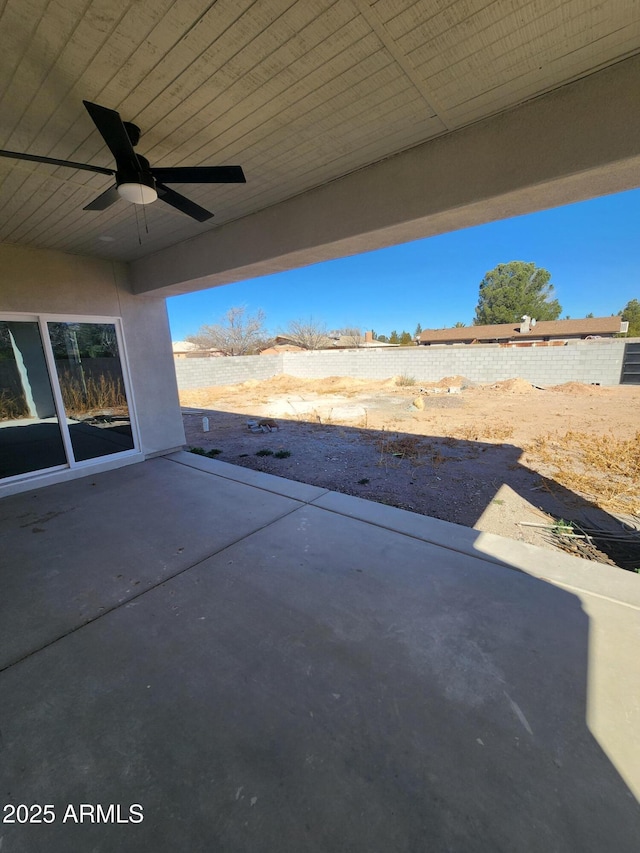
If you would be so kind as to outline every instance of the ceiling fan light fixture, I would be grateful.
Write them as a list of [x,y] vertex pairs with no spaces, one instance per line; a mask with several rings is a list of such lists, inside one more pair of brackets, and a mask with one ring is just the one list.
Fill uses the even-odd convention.
[[117,188],[118,194],[127,201],[137,204],[144,205],[149,204],[157,200],[158,194],[155,188],[141,183],[125,182],[118,184]]

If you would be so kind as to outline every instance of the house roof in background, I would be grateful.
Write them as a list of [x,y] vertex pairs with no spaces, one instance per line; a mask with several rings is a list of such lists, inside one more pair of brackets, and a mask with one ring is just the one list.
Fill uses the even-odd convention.
[[[366,341],[364,337],[359,337],[352,335],[336,335],[328,334],[319,344],[316,349],[344,349],[367,348],[398,347],[398,344],[393,344],[376,340]],[[281,348],[292,345],[297,349],[306,349],[295,344],[295,340],[284,335],[278,335],[275,339],[275,347]]]
[[536,340],[549,337],[613,335],[620,332],[621,317],[617,316],[608,317],[546,321],[539,321],[527,332],[520,332],[520,324],[505,324],[481,325],[457,328],[424,330],[419,337],[420,342],[425,343],[492,341],[516,339],[527,340]]
[[284,352],[304,352],[303,348],[299,346],[291,344],[275,344],[260,351],[260,355],[265,355],[278,354]]
[[197,350],[199,348],[194,343],[187,341],[172,341],[172,348],[174,353],[179,352],[189,352]]

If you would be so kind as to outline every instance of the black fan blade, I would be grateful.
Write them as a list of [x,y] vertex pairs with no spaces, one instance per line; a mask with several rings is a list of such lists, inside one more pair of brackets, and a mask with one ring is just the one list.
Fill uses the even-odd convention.
[[117,185],[114,185],[108,189],[83,208],[85,210],[99,211],[107,208],[117,201],[120,197],[117,190]]
[[247,183],[241,166],[196,166],[194,167],[184,167],[152,168],[151,171],[156,180],[172,183]]
[[109,175],[115,174],[114,170],[106,168],[70,161],[63,160],[36,155],[25,154],[21,153],[4,150],[0,150],[0,156],[10,158],[25,160],[35,162],[68,167]]
[[214,216],[213,214],[182,195],[157,182],[157,190],[160,199],[180,211],[200,222],[206,221]]
[[101,135],[115,158],[118,171],[132,171],[136,173],[141,170],[132,144],[119,114],[115,111],[87,101],[83,101],[85,106]]

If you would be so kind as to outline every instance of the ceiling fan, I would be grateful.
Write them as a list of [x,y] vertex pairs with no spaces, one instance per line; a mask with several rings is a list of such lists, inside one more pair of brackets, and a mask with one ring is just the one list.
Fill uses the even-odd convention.
[[87,101],[82,101],[109,149],[115,158],[116,168],[112,169],[70,161],[9,151],[0,149],[0,156],[62,166],[115,176],[115,184],[82,209],[94,211],[104,210],[121,198],[133,203],[145,205],[160,199],[174,208],[202,223],[215,215],[169,187],[164,183],[246,183],[242,167],[236,166],[151,167],[148,160],[134,150],[140,138],[140,128],[129,122],[123,122],[118,112]]

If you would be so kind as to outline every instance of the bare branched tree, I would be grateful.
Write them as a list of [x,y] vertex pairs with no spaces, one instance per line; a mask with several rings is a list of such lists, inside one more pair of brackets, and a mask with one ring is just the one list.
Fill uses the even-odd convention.
[[325,324],[310,317],[308,320],[294,320],[290,321],[283,335],[289,339],[296,345],[309,350],[314,350],[326,348],[328,339],[328,332]]
[[267,338],[264,327],[265,315],[263,311],[259,310],[253,315],[246,314],[246,306],[231,307],[219,323],[214,325],[203,325],[196,334],[187,336],[186,340],[203,349],[216,349],[230,356],[245,355],[258,352]]

